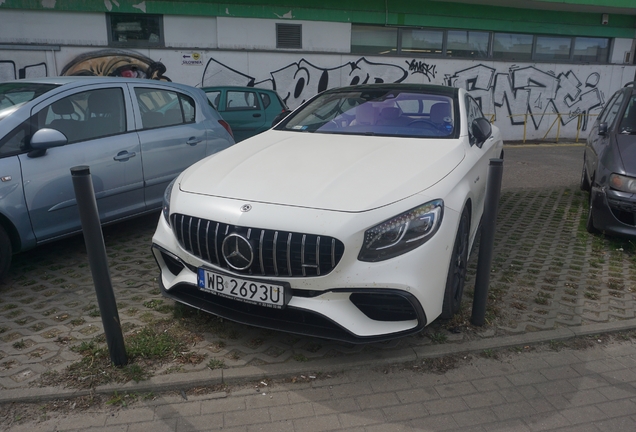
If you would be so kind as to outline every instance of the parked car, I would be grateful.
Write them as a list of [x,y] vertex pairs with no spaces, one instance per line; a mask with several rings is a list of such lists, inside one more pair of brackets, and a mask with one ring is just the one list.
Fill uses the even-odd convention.
[[70,171],[71,166],[86,165],[90,167],[101,220],[107,223],[161,209],[164,189],[178,174],[190,165],[233,144],[229,126],[212,107],[202,91],[189,86],[151,80],[92,77],[56,77],[36,80],[22,80],[0,83],[0,277],[8,268],[13,254],[80,231],[81,227]]
[[501,156],[503,144],[499,130],[485,118],[477,102],[463,89],[428,85],[384,84],[340,88],[323,92],[302,105],[274,128],[186,169],[165,192],[163,216],[153,237],[153,252],[161,270],[160,285],[165,296],[224,318],[273,329],[354,342],[381,340],[417,332],[440,316],[450,319],[460,308],[468,257],[483,213],[489,160]]
[[598,117],[590,131],[585,149],[580,188],[584,191],[589,191],[588,211],[586,227],[592,233],[600,231],[612,235],[636,237],[636,90],[632,81],[614,94]]
[[224,86],[220,87],[206,87],[202,88],[211,102],[221,115],[230,125],[233,131],[236,143],[271,128],[276,117],[283,112],[289,112],[287,106],[274,90],[263,89],[251,87],[241,87]]

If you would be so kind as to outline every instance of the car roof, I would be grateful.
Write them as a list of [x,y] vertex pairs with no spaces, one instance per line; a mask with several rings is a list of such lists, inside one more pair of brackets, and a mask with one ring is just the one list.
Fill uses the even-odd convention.
[[367,84],[350,86],[333,88],[325,91],[328,92],[335,92],[358,91],[370,90],[377,91],[388,91],[395,90],[428,93],[432,93],[451,97],[455,97],[459,92],[459,88],[447,86],[427,84],[416,84],[394,83],[381,83],[377,84]]
[[271,89],[253,87],[249,86],[208,86],[200,88],[204,91],[209,91],[232,90],[255,90],[267,92],[271,92],[276,93],[276,91]]
[[47,77],[31,79],[24,79],[16,80],[15,82],[35,83],[44,84],[51,84],[61,86],[72,87],[76,85],[102,84],[106,82],[119,83],[133,83],[135,84],[144,83],[166,85],[176,88],[187,89],[191,89],[195,88],[189,85],[166,81],[136,78],[109,77],[99,76],[54,76],[50,77]]

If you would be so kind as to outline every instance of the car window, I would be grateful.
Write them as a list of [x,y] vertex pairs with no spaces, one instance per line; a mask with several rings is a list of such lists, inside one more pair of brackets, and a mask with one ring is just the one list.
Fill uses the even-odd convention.
[[364,89],[360,90],[336,91],[323,93],[296,111],[285,121],[278,125],[276,129],[305,132],[369,135],[429,137],[453,137],[458,130],[453,98],[443,94],[426,93],[409,90]]
[[170,126],[186,123],[190,123],[195,121],[195,102],[191,97],[181,93],[161,89],[141,88],[135,88],[136,97],[140,108],[142,123],[142,127],[146,129]]
[[226,110],[254,110],[259,109],[259,106],[257,96],[255,92],[247,91],[228,91],[226,97]]
[[259,93],[264,108],[268,108],[271,103],[271,99],[268,93]]
[[6,82],[4,83],[0,83],[0,119],[13,112],[19,106],[34,99],[47,92],[59,86],[50,84],[14,82]]
[[624,93],[620,92],[614,100],[613,98],[613,103],[609,107],[606,112],[605,111],[601,117],[601,122],[606,122],[610,128],[612,124],[613,125],[623,101],[624,97]]
[[29,121],[26,121],[4,136],[0,141],[0,158],[7,156],[18,154],[26,150],[26,139],[28,135],[29,125]]
[[94,139],[125,132],[126,126],[125,104],[122,89],[117,87],[80,92],[56,101],[39,111],[36,115],[37,130],[44,128],[50,128],[58,130],[66,136],[69,143]]
[[636,134],[636,96],[631,96],[626,110],[621,120],[619,128],[619,133],[628,134]]
[[218,110],[218,108],[220,100],[221,92],[219,91],[210,91],[205,93],[208,99],[214,108]]

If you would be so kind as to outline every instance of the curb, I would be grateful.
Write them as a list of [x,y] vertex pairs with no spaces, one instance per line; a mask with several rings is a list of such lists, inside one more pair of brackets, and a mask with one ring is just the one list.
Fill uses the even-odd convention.
[[281,364],[203,371],[188,373],[155,376],[146,381],[137,383],[113,384],[99,386],[92,390],[71,390],[59,387],[36,388],[4,390],[0,391],[0,404],[20,402],[24,403],[73,398],[96,394],[111,394],[116,391],[134,393],[161,392],[223,384],[238,384],[266,378],[271,379],[279,379],[302,373],[307,374],[307,370],[332,373],[365,368],[371,368],[451,355],[476,352],[492,349],[499,349],[522,345],[534,345],[551,341],[557,341],[592,335],[636,329],[636,318],[614,322],[593,324],[569,328],[564,328],[485,339],[465,343],[432,345],[423,347],[405,348],[395,351],[390,354],[384,351],[370,354],[355,355],[348,357],[338,357],[336,362],[332,359],[323,359],[301,364]]

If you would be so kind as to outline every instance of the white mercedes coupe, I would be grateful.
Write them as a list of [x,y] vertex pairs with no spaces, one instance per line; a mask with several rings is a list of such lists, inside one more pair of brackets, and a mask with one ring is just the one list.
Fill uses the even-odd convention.
[[503,157],[503,144],[499,130],[485,118],[478,103],[463,89],[441,86],[401,84],[377,84],[337,88],[320,93],[278,123],[275,127],[196,163],[179,175],[165,192],[163,213],[153,238],[153,252],[161,271],[160,284],[164,296],[224,318],[260,327],[357,343],[384,340],[417,332],[438,317],[450,318],[460,309],[468,258],[484,209],[489,159]]

